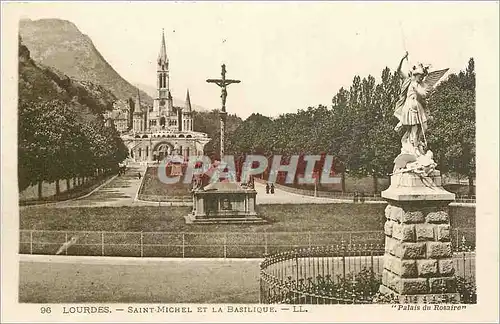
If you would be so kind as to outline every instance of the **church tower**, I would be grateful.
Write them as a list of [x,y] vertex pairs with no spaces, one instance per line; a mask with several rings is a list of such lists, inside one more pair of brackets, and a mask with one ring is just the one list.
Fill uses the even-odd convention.
[[166,107],[170,108],[169,100],[171,100],[170,90],[169,85],[169,61],[167,55],[166,49],[166,45],[164,31],[162,31],[162,39],[160,51],[158,56],[157,65],[157,98],[159,101],[159,109],[160,113]]

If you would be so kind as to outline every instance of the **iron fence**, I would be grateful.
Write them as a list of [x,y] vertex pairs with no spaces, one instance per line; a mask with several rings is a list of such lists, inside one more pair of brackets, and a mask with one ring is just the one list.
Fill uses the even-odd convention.
[[[289,251],[267,256],[260,265],[260,303],[308,304],[364,304],[377,302],[386,303],[396,303],[400,301],[382,296],[378,293],[383,269],[383,262],[384,246],[371,244],[343,244],[339,245],[319,247]],[[455,252],[453,257],[457,282],[457,290],[460,294],[462,303],[476,303],[475,284],[475,254],[463,239],[459,248],[461,251]],[[449,295],[443,294],[424,302],[428,303],[451,302],[459,302],[450,299]],[[406,299],[405,303],[413,302]]]
[[378,287],[365,286],[361,289],[354,289],[360,285],[355,285],[365,273],[374,279],[375,274],[382,271],[383,265],[381,257],[384,252],[384,245],[362,245],[347,245],[320,247],[284,252],[266,257],[260,266],[260,303],[316,304],[361,303],[370,297],[372,291]]
[[[324,246],[342,242],[347,245],[362,244],[383,245],[385,237],[383,231],[327,232],[119,232],[97,231],[59,231],[37,230],[20,230],[20,236],[19,253],[24,254],[54,254],[65,243],[76,237],[76,242],[69,243],[64,252],[65,255],[123,256],[146,257],[169,257],[194,258],[198,257],[217,258],[261,258],[265,255],[278,253],[296,249],[311,248],[315,246]],[[475,228],[455,228],[453,235],[453,247],[456,252],[464,243],[473,251],[475,247]]]

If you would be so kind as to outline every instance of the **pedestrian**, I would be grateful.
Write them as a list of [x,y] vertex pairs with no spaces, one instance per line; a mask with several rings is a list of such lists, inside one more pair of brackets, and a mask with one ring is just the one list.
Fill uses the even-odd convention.
[[141,174],[142,173],[138,172],[138,177],[139,181],[141,178]]
[[266,183],[266,194],[269,194],[270,188],[269,183]]
[[275,187],[273,182],[271,185],[270,191],[271,189],[271,194],[274,194],[275,190]]

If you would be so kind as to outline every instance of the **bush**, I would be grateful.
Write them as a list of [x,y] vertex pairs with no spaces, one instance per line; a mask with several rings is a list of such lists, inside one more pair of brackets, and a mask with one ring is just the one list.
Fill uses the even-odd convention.
[[457,281],[456,283],[457,287],[457,291],[460,295],[461,303],[466,304],[476,304],[477,302],[477,295],[475,279],[472,275],[467,277],[456,277]]

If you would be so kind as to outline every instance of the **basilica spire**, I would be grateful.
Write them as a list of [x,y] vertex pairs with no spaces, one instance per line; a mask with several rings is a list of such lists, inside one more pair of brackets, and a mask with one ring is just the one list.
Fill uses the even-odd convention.
[[168,59],[166,50],[166,46],[164,30],[162,28],[162,41],[160,51],[158,57],[158,64],[161,68],[162,66],[162,70],[167,70],[168,68]]
[[187,112],[191,112],[192,110],[190,99],[189,89],[187,89],[186,99],[185,104],[185,109]]
[[157,82],[158,98],[165,100],[169,100],[169,62],[166,51],[166,46],[164,30],[162,30],[162,41],[160,51],[158,56],[157,77]]

